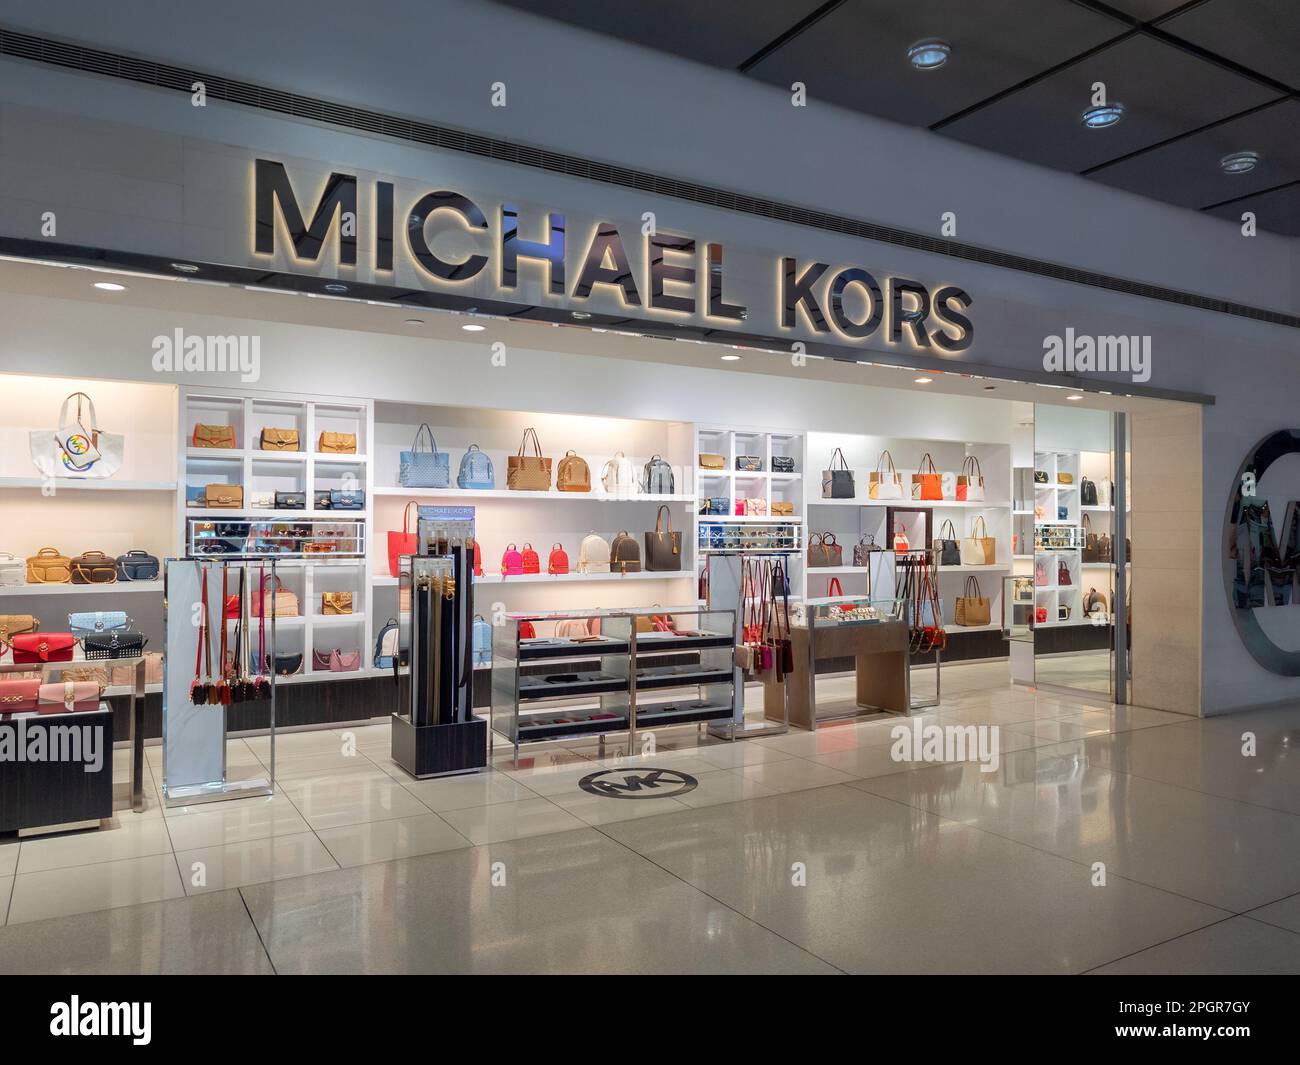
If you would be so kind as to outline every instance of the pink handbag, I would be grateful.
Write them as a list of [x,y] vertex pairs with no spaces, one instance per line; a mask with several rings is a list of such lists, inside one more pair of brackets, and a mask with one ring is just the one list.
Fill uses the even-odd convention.
[[521,575],[525,572],[523,556],[514,543],[510,543],[502,555],[501,570],[503,575]]
[[37,711],[41,714],[76,711],[93,710],[98,708],[102,689],[97,681],[65,681],[53,683],[43,683],[39,685]]
[[359,651],[351,651],[345,652],[335,649],[330,653],[329,669],[333,672],[347,672],[359,670],[361,662],[361,655]]
[[0,683],[0,714],[35,710],[37,708],[38,694],[41,684],[39,680],[26,680],[1,678]]

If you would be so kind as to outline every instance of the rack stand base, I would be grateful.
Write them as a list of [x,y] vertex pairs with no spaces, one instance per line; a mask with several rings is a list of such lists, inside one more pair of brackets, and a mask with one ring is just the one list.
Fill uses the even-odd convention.
[[413,725],[408,718],[392,714],[391,756],[408,774],[420,779],[481,771],[487,767],[487,721],[481,718],[447,724],[420,726]]

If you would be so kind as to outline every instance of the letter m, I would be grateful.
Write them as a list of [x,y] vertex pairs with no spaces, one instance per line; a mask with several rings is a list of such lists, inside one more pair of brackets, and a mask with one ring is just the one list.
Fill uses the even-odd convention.
[[[318,261],[328,232],[341,212],[357,217],[357,184],[355,175],[331,173],[308,227],[305,222],[283,164],[258,158],[255,162],[255,251],[260,254],[274,255],[275,213],[278,205],[298,257],[312,261]],[[354,266],[357,261],[356,235],[339,226],[339,263]]]

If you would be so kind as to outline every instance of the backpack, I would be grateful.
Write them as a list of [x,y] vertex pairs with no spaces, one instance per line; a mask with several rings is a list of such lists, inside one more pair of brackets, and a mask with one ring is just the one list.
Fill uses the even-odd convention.
[[519,575],[524,573],[524,564],[522,555],[513,542],[507,546],[502,558],[501,569],[502,575]]
[[556,487],[558,491],[579,492],[590,492],[591,486],[589,467],[585,460],[570,449],[559,462],[556,477]]
[[606,463],[602,473],[602,483],[607,494],[621,496],[633,495],[636,490],[634,467],[620,450]]
[[548,574],[569,574],[569,559],[561,544],[557,542],[550,551],[548,559]]
[[647,494],[670,495],[675,494],[675,479],[671,466],[656,453],[644,466],[643,489]]
[[582,540],[580,548],[578,572],[583,573],[605,573],[610,572],[610,565],[611,553],[609,543],[596,533],[591,533]]
[[492,660],[492,626],[480,615],[475,615],[472,625],[472,652],[474,665],[490,665]]
[[471,489],[488,490],[495,489],[494,470],[490,457],[475,444],[471,444],[461,460],[457,477],[457,486],[463,489]]
[[540,562],[539,555],[530,543],[526,543],[520,551],[522,566],[522,572],[525,574],[540,574]]
[[375,652],[373,662],[375,669],[391,670],[397,665],[407,665],[408,654],[406,650],[400,647],[400,629],[397,619],[390,618],[382,627],[376,637]]
[[614,538],[610,553],[610,571],[624,573],[641,571],[640,548],[636,540],[627,531],[622,531]]

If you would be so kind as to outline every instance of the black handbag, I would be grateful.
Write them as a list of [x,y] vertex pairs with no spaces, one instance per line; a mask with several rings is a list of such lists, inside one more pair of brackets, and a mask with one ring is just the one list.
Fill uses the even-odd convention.
[[853,472],[849,466],[840,448],[836,448],[832,455],[829,466],[822,474],[822,498],[854,498],[856,494]]
[[275,509],[306,510],[306,492],[298,492],[276,491],[274,497]]
[[735,461],[735,466],[736,470],[746,472],[762,472],[763,464],[761,457],[752,455],[739,455]]
[[296,654],[278,654],[274,656],[274,661],[272,669],[272,656],[267,655],[265,659],[267,670],[273,672],[278,676],[282,677],[294,675],[302,671],[304,657],[302,653]]
[[1081,483],[1080,490],[1081,506],[1098,506],[1098,495],[1096,483],[1089,478],[1083,477]]
[[331,508],[331,490],[317,490],[314,494],[314,509],[319,510],[326,510]]
[[364,509],[364,491],[352,491],[330,490],[330,509],[337,510],[359,511]]
[[960,547],[956,532],[951,520],[946,520],[939,530],[940,565],[947,566],[956,566],[961,564]]
[[1048,484],[1048,476],[1046,471],[1038,470],[1034,470],[1034,482],[1037,484]]
[[160,560],[142,550],[134,549],[116,559],[118,581],[144,580],[155,580],[160,574]]
[[772,472],[783,473],[793,473],[795,468],[794,458],[789,456],[773,456],[771,462]]
[[89,660],[104,659],[137,658],[142,655],[147,644],[147,638],[140,632],[102,632],[89,633],[82,638],[85,658]]
[[644,533],[645,549],[645,567],[647,571],[671,572],[680,570],[682,561],[681,544],[681,532],[672,530],[670,508],[666,505],[661,505],[657,512],[655,530]]

